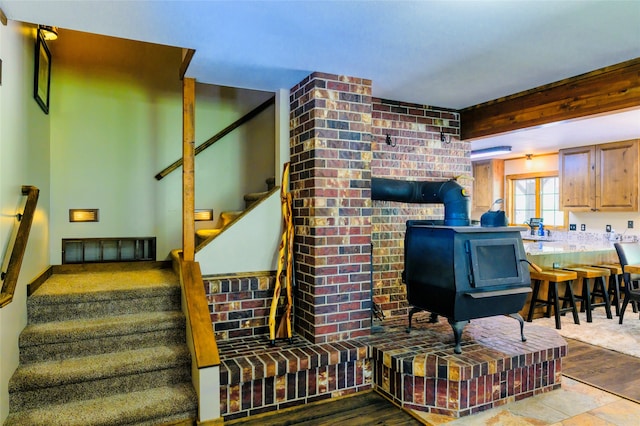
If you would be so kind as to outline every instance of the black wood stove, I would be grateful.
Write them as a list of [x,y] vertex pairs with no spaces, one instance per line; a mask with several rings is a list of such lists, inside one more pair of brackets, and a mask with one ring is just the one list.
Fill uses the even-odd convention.
[[470,226],[468,197],[462,187],[453,180],[442,182],[415,182],[373,178],[372,183],[372,199],[396,201],[429,203],[442,202],[445,206],[445,221],[408,221],[406,225],[404,270],[403,279],[407,287],[408,302],[413,306],[409,314],[409,333],[414,313],[423,310],[431,312],[431,320],[435,321],[438,315],[445,316],[452,327],[455,339],[455,353],[461,353],[461,337],[464,326],[472,319],[500,315],[510,315],[519,321],[522,342],[526,340],[523,333],[524,321],[518,313],[522,308],[531,289],[528,265],[520,233],[524,227],[492,226]]

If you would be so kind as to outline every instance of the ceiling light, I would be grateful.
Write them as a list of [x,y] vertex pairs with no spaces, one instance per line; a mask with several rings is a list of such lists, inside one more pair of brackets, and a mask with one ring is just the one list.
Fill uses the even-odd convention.
[[57,27],[53,26],[40,25],[39,28],[40,33],[41,33],[43,38],[48,41],[51,40],[56,40],[58,37],[58,31]]
[[532,154],[525,154],[526,158],[526,160],[532,160]]
[[512,148],[511,146],[497,146],[495,147],[485,148],[471,151],[471,159],[486,157],[503,154],[510,153]]

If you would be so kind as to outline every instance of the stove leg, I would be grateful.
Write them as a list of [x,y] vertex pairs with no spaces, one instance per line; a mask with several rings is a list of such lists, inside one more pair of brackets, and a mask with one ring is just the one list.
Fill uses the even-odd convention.
[[520,325],[521,337],[521,339],[524,343],[526,340],[526,338],[524,334],[524,321],[522,317],[519,313],[512,313],[514,314],[509,314],[509,316],[519,321]]
[[408,320],[409,324],[407,329],[406,330],[407,333],[410,333],[411,331],[412,318],[415,313],[422,311],[422,309],[420,308],[414,307],[409,311]]
[[461,348],[461,338],[464,327],[469,323],[469,320],[459,321],[455,321],[449,320],[449,324],[450,324],[453,330],[455,341],[455,346],[454,351],[457,355],[462,353]]

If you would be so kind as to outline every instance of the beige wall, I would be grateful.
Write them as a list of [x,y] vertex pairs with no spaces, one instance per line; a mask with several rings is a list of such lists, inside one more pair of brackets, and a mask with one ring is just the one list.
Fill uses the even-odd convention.
[[3,260],[8,257],[8,245],[16,225],[15,215],[25,202],[20,190],[23,184],[36,185],[40,190],[40,196],[13,302],[0,310],[0,424],[8,414],[8,381],[18,364],[18,336],[26,324],[26,285],[49,265],[48,251],[49,179],[49,143],[50,117],[43,112],[33,98],[33,86],[35,27],[10,21],[7,26],[0,25],[0,58],[2,62],[2,81],[0,87],[0,251]]
[[[51,116],[52,124],[52,212],[51,259],[54,264],[61,263],[61,239],[78,237],[157,237],[157,259],[165,259],[171,250],[182,246],[181,168],[159,181],[153,176],[182,156],[182,89],[178,74],[181,57],[181,49],[62,30],[52,49],[54,60]],[[196,208],[213,208],[217,216],[221,210],[233,210],[243,207],[243,193],[266,189],[264,181],[274,170],[274,124],[272,108],[249,124],[237,130],[196,158]],[[269,97],[269,93],[241,90],[215,86],[196,85],[196,146]],[[68,223],[68,211],[72,208],[100,208],[100,223]]]

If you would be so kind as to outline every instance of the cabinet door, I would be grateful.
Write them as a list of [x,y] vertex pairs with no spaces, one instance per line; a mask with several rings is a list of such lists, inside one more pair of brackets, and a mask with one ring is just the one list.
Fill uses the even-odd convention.
[[487,211],[491,202],[492,190],[490,183],[492,178],[491,165],[490,161],[474,162],[473,165],[473,176],[474,180],[473,185],[472,210],[477,211]]
[[474,180],[473,184],[472,203],[472,219],[477,217],[491,208],[495,200],[499,198],[503,198],[504,180],[504,160],[485,160],[481,161],[473,162],[472,167]]
[[600,211],[638,211],[638,144],[637,139],[600,145],[596,145],[596,162],[598,166],[596,172],[596,209]]
[[561,208],[576,211],[595,210],[595,150],[594,146],[587,146],[560,150],[559,153],[559,172]]

